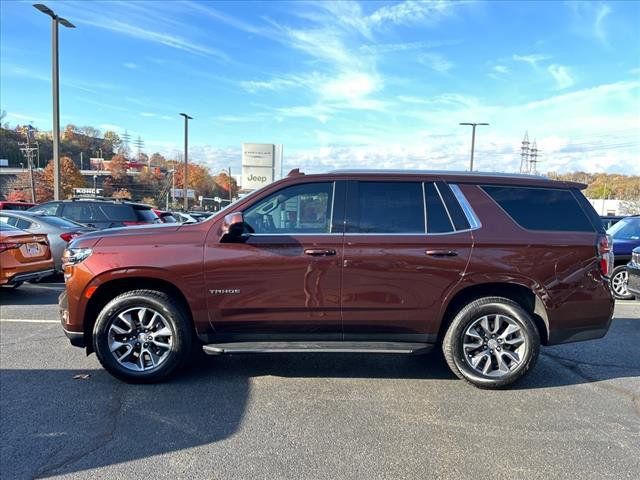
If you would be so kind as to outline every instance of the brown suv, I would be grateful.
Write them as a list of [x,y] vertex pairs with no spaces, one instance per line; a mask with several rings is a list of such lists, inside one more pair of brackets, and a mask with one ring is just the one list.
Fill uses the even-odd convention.
[[188,359],[194,347],[211,354],[266,352],[338,352],[417,353],[442,345],[447,362],[456,375],[482,388],[509,385],[533,367],[541,344],[546,345],[600,338],[608,331],[614,304],[606,278],[612,266],[610,242],[595,211],[580,192],[584,185],[529,176],[417,171],[340,171],[308,176],[294,170],[289,176],[247,196],[210,219],[199,224],[169,224],[100,231],[74,239],[65,255],[66,292],[60,297],[62,324],[72,344],[96,353],[104,368],[122,380],[147,383],[167,377]]

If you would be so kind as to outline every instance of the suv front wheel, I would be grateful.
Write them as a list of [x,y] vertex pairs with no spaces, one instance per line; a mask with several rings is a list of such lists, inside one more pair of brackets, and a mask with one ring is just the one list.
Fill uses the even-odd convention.
[[520,305],[509,299],[501,297],[485,297],[476,300],[461,309],[448,328],[443,341],[443,350],[446,361],[455,375],[481,388],[500,388],[514,383],[528,372],[536,362],[540,347],[540,337],[532,318]]
[[131,383],[148,383],[160,381],[168,377],[184,364],[189,359],[193,337],[189,323],[179,308],[166,293],[152,290],[136,290],[121,294],[109,302],[101,311],[96,321],[93,332],[93,346],[99,360],[105,369],[118,378]]

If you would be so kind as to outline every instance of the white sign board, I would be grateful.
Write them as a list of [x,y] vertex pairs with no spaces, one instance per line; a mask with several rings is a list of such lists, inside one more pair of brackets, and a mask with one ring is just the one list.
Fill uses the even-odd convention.
[[[172,196],[175,198],[184,198],[184,189],[182,188],[174,188],[176,189],[172,189]],[[195,190],[191,189],[187,189],[187,197],[191,199],[196,199]]]
[[74,188],[73,191],[74,195],[79,196],[100,196],[104,190],[100,188]]
[[253,190],[261,188],[271,183],[281,176],[282,146],[270,144],[242,143],[242,178],[240,183],[243,190]]

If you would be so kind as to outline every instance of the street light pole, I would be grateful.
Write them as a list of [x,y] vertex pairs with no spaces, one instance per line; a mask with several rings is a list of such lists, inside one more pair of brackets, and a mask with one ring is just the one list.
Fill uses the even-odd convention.
[[186,213],[188,210],[188,182],[187,184],[188,176],[188,120],[192,119],[194,118],[184,113],[179,114],[184,117],[185,121],[184,126],[184,169],[185,167],[184,176],[184,209]]
[[52,18],[52,85],[53,107],[53,157],[54,183],[53,187],[54,195],[54,200],[59,200],[61,191],[59,145],[60,136],[59,113],[59,81],[58,46],[58,25],[61,24],[68,28],[76,28],[73,24],[66,19],[58,16],[53,11],[43,4],[34,4],[34,7]]
[[488,123],[473,123],[463,122],[465,123],[461,123],[458,125],[472,126],[472,140],[471,144],[470,165],[470,170],[472,173],[473,169],[474,155],[475,142],[475,138],[476,126],[487,126],[490,124]]

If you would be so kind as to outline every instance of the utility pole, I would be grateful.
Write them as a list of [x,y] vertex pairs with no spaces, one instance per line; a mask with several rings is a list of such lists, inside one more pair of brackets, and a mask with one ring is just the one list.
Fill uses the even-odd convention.
[[474,155],[475,141],[475,137],[476,127],[479,126],[487,126],[490,124],[488,123],[476,123],[465,122],[458,124],[461,125],[468,126],[472,126],[472,138],[471,147],[470,162],[470,166],[469,171],[472,172],[473,170]]
[[59,111],[59,76],[58,53],[58,25],[61,24],[68,28],[76,28],[73,24],[66,19],[58,16],[53,11],[43,4],[34,4],[34,7],[52,18],[52,85],[53,107],[53,156],[54,184],[53,186],[54,200],[59,200],[61,191],[59,145],[60,138]]
[[229,193],[229,198],[230,204],[232,201],[232,181],[231,172],[231,168],[229,165],[228,170],[228,175]]
[[26,140],[24,143],[20,143],[20,150],[26,158],[29,172],[29,178],[31,193],[32,202],[36,204],[36,197],[35,184],[33,174],[33,161],[34,155],[38,150],[39,147],[36,141],[36,147],[31,147],[31,138],[33,130],[32,126],[28,126],[26,130]]
[[184,209],[186,213],[188,210],[188,147],[188,121],[194,118],[184,113],[178,114],[184,117],[184,181]]

